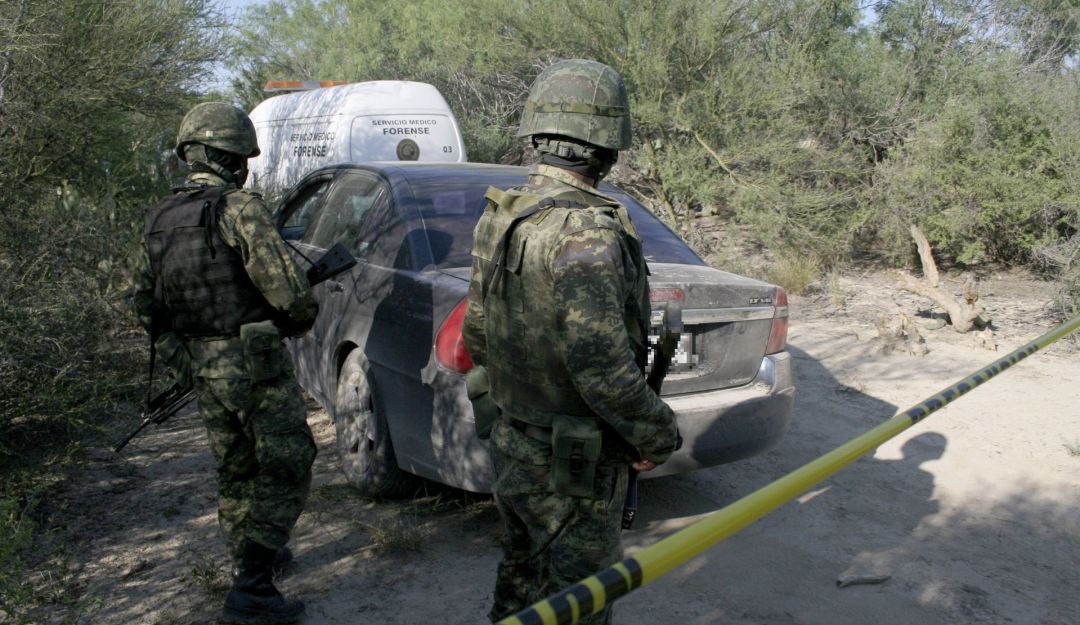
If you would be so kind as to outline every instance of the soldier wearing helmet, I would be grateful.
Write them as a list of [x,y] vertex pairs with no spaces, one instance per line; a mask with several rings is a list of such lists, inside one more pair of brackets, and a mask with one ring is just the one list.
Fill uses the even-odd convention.
[[[467,377],[479,434],[490,437],[496,463],[495,500],[503,521],[503,558],[499,565],[490,619],[497,622],[545,596],[618,561],[622,555],[620,524],[629,466],[646,471],[667,459],[676,446],[677,434],[673,412],[646,384],[644,372],[650,315],[646,265],[639,236],[624,207],[596,187],[631,141],[631,121],[624,81],[611,67],[590,60],[565,60],[551,65],[533,82],[524,107],[518,137],[526,137],[541,155],[525,186],[505,191],[489,188],[486,208],[476,227],[469,300],[463,333],[476,367]],[[610,623],[610,606],[581,623]]]
[[253,124],[243,111],[224,103],[205,103],[195,106],[180,123],[175,152],[191,166],[186,182],[148,211],[145,222],[145,241],[134,294],[135,312],[152,337],[151,360],[158,352],[182,383],[190,381],[198,392],[200,412],[217,465],[219,523],[236,566],[232,588],[224,603],[222,623],[296,623],[303,614],[303,602],[285,599],[272,583],[272,571],[292,558],[286,543],[307,498],[316,446],[306,420],[306,408],[281,339],[308,331],[318,313],[307,279],[287,252],[264,201],[258,194],[242,189],[247,175],[247,159],[260,154]]

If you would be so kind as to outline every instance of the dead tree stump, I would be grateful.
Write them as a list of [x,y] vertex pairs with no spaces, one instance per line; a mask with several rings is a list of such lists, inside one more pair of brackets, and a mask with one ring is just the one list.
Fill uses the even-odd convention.
[[973,275],[968,275],[965,280],[962,299],[958,299],[941,287],[939,275],[929,242],[917,226],[911,225],[911,233],[916,243],[923,270],[923,279],[919,279],[904,271],[897,271],[897,278],[902,288],[931,300],[945,311],[954,330],[964,334],[970,330],[984,327],[987,322],[983,319],[984,309],[978,302],[977,283]]

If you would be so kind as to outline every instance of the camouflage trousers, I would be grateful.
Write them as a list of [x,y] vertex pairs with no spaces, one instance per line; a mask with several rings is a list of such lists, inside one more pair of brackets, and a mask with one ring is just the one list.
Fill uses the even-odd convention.
[[[497,475],[494,491],[496,504],[502,519],[502,535],[503,557],[498,567],[493,606],[489,615],[492,623],[505,618],[554,593],[617,562],[622,558],[621,519],[627,484],[628,468],[624,461],[602,462],[597,466],[593,497],[573,497],[550,492],[549,485],[551,446],[530,438],[508,425],[504,418],[497,421],[492,433]],[[597,614],[580,620],[585,625],[611,624],[612,610],[610,605]]]
[[245,378],[195,378],[200,410],[207,432],[211,450],[217,462],[218,502],[219,522],[231,554],[237,557],[243,540],[248,539],[274,549],[284,546],[307,500],[311,481],[311,468],[317,449],[306,419],[306,408],[291,367],[274,379],[254,384]]

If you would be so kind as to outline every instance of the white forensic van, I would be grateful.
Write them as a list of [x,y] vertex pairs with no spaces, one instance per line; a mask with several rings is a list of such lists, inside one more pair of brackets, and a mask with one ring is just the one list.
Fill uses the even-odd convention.
[[249,160],[249,186],[272,200],[280,196],[305,174],[320,166],[343,162],[411,160],[465,162],[466,158],[464,143],[457,121],[445,100],[436,88],[426,83],[403,81],[373,81],[326,87],[297,83],[302,88],[312,86],[316,88],[273,96],[257,105],[249,115],[256,129],[261,156]]

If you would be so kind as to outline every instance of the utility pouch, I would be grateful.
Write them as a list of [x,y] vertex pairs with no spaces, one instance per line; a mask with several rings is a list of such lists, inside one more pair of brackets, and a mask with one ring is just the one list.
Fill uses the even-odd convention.
[[177,384],[182,387],[188,387],[192,385],[192,363],[191,356],[180,337],[173,332],[166,332],[156,339],[155,348],[162,362],[168,366]]
[[477,435],[482,440],[487,440],[490,436],[492,428],[501,411],[491,395],[489,377],[486,368],[482,366],[475,366],[465,374],[467,395],[472,405],[474,418],[474,423]]
[[554,416],[552,423],[552,445],[553,455],[551,471],[551,490],[558,494],[581,497],[593,497],[595,492],[594,485],[597,462],[600,456],[602,444],[602,433],[596,418],[589,416],[559,415]]
[[244,353],[249,379],[253,382],[260,382],[278,377],[282,371],[282,352],[281,335],[280,331],[270,319],[266,321],[246,324],[240,327],[240,338]]

